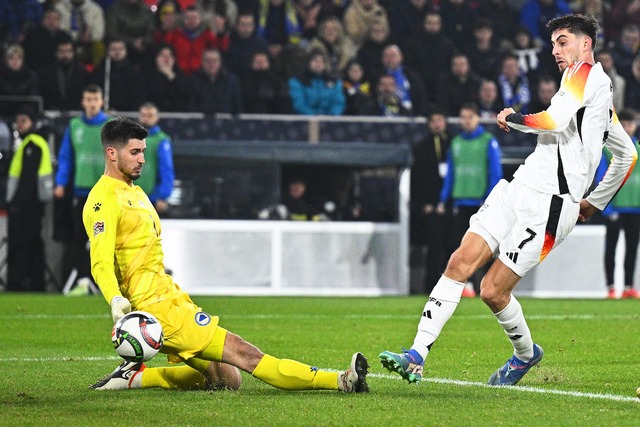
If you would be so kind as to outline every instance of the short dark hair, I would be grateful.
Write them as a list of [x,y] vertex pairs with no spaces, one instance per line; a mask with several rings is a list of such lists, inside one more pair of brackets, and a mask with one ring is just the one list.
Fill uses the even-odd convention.
[[629,109],[624,109],[620,111],[619,111],[617,115],[618,115],[618,119],[621,121],[635,121],[635,115],[633,110]]
[[599,27],[598,21],[594,17],[580,14],[570,14],[551,19],[546,25],[546,29],[550,34],[562,29],[566,29],[573,34],[580,34],[588,36],[592,41],[592,49],[595,49]]
[[475,115],[479,115],[479,109],[476,103],[472,102],[464,102],[460,108],[460,111],[464,110],[468,110],[473,112]]
[[101,141],[104,149],[108,146],[113,146],[117,148],[121,148],[125,146],[130,139],[139,139],[141,140],[147,137],[148,131],[142,126],[136,122],[128,118],[117,116],[107,122],[103,127],[101,131]]
[[103,93],[102,89],[99,85],[92,83],[87,85],[83,88],[83,92],[96,93],[100,94],[101,96]]

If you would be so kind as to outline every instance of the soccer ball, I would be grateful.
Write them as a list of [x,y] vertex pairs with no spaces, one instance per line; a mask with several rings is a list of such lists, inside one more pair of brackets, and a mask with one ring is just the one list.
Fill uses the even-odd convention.
[[112,343],[117,352],[123,359],[133,362],[141,362],[149,360],[155,356],[159,351],[163,344],[163,331],[162,326],[154,316],[149,313],[141,311],[134,311],[127,314],[117,321],[112,330]]

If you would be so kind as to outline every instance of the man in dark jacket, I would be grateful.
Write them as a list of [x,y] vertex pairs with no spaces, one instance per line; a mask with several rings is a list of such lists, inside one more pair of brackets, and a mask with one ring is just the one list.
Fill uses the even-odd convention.
[[249,71],[254,53],[260,52],[268,52],[268,47],[266,42],[255,30],[255,17],[250,13],[241,13],[230,37],[229,49],[225,56],[225,60],[227,65],[230,70],[241,78]]
[[202,68],[190,76],[191,82],[193,111],[201,112],[210,115],[218,113],[223,113],[238,114],[243,112],[241,90],[238,77],[234,74],[223,67],[222,60],[220,52],[214,49],[206,49],[202,55]]
[[25,50],[25,59],[28,66],[34,71],[38,71],[45,66],[52,64],[55,60],[56,45],[62,40],[70,38],[69,34],[61,29],[60,14],[56,9],[47,9],[44,13],[41,23],[28,31],[22,44]]
[[446,164],[450,138],[447,128],[446,117],[443,112],[435,110],[429,115],[428,127],[429,131],[428,136],[414,147],[413,152],[414,161],[411,172],[410,192],[411,196],[411,243],[413,247],[427,245],[425,269],[424,289],[414,289],[414,293],[422,293],[429,294],[435,285],[446,266],[446,262],[451,252],[447,247],[446,237],[451,226],[451,214],[447,211],[436,214],[436,208],[439,201],[443,182],[443,178],[446,174]]
[[[112,109],[122,111],[136,111],[143,101],[144,87],[142,83],[142,74],[127,58],[128,51],[125,42],[120,39],[114,39],[109,42],[107,50],[107,58],[91,73],[90,81],[98,85],[103,89],[105,97],[105,109],[108,110]],[[106,66],[109,61],[110,65]]]
[[431,102],[436,100],[439,75],[440,76],[448,74],[450,69],[451,57],[455,51],[455,47],[452,41],[442,34],[442,20],[440,14],[436,12],[430,12],[425,15],[422,30],[414,37],[406,40],[407,60],[408,66],[415,70],[420,76],[425,90],[427,99]]
[[44,104],[44,108],[48,110],[79,110],[81,106],[82,91],[86,84],[88,77],[85,67],[75,60],[74,44],[69,36],[65,39],[61,39],[56,46],[55,53],[55,62],[39,70],[38,74],[39,92],[43,98]]

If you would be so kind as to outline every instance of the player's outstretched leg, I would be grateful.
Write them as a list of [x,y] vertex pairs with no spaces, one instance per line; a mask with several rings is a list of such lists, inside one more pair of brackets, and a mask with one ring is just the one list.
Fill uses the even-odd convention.
[[369,388],[366,379],[369,366],[367,360],[363,354],[358,352],[353,355],[349,369],[339,374],[338,381],[338,386],[341,391],[351,393],[369,392]]
[[514,355],[488,379],[488,385],[505,386],[514,385],[518,383],[531,368],[539,363],[543,356],[543,349],[538,345],[534,343],[534,353],[533,358],[526,362],[519,359]]
[[146,367],[143,362],[133,362],[123,361],[113,372],[89,387],[90,389],[99,390],[113,390],[135,388],[140,388],[142,375],[140,375]]
[[395,372],[401,375],[401,377],[411,383],[417,383],[421,381],[423,369],[423,362],[416,359],[413,356],[409,351],[403,349],[403,354],[395,353],[388,351],[384,351],[378,356],[383,367],[391,372]]

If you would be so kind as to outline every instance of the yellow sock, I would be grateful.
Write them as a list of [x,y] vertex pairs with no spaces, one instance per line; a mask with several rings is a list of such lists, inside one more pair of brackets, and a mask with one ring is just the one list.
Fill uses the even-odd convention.
[[279,359],[265,354],[252,374],[255,377],[277,388],[288,390],[314,390],[318,389],[333,390],[338,390],[338,373],[322,371],[314,367],[309,366],[296,361],[285,359]]
[[198,371],[188,366],[175,366],[169,367],[146,368],[142,374],[142,388],[160,387],[166,389],[197,390],[201,390],[205,389],[206,383],[205,377]]

